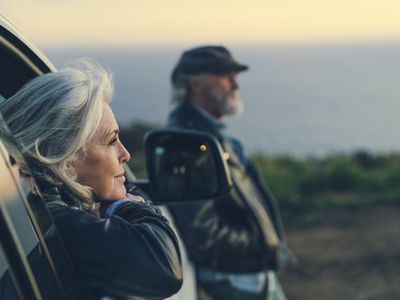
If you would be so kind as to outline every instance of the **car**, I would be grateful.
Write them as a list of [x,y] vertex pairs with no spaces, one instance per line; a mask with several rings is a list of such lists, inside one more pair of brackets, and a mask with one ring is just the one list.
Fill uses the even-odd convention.
[[[26,177],[21,175],[0,140],[0,278],[5,279],[6,285],[0,286],[0,299],[6,299],[9,292],[15,293],[21,299],[47,299],[49,282],[52,288],[51,295],[58,295],[60,299],[67,299],[72,285],[80,285],[76,276],[71,276],[65,280],[65,274],[75,274],[74,267],[70,262],[69,255],[43,200],[32,202],[27,196],[31,188]],[[174,225],[167,207],[170,203],[190,200],[194,201],[222,197],[229,190],[231,183],[225,157],[218,142],[212,137],[203,133],[174,130],[159,130],[151,133],[146,140],[146,155],[149,180],[139,180],[135,178],[134,173],[127,169],[128,177],[151,196]],[[5,17],[0,14],[0,102],[4,101],[31,79],[42,74],[56,70],[55,66],[50,61],[43,53],[27,40],[23,36]],[[194,271],[182,242],[182,261],[184,280],[182,289],[169,299],[196,299],[196,283]],[[52,232],[51,239],[45,238]],[[160,182],[169,183],[161,186]]]

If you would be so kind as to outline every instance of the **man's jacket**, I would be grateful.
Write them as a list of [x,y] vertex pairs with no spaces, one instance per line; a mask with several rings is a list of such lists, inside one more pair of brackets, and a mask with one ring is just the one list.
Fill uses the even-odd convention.
[[[280,260],[280,247],[284,239],[284,233],[282,228],[278,209],[274,198],[264,185],[254,165],[246,159],[246,164],[238,156],[238,152],[233,149],[232,142],[220,133],[220,128],[191,104],[181,104],[170,114],[168,127],[197,130],[212,134],[219,140],[225,152],[228,152],[230,157],[228,161],[233,181],[233,186],[229,196],[222,200],[213,200],[194,203],[180,204],[169,207],[188,250],[189,255],[196,264],[218,271],[227,272],[256,272],[266,270],[275,270],[279,268]],[[236,146],[241,146],[236,140]]]

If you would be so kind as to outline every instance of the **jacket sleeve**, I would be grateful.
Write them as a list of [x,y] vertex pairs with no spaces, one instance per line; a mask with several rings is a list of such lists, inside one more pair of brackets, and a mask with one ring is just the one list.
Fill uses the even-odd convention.
[[141,203],[128,203],[119,209],[116,214],[109,218],[103,219],[75,209],[65,207],[52,209],[52,213],[62,237],[80,278],[85,286],[98,290],[108,295],[126,299],[134,297],[143,297],[147,299],[162,299],[175,293],[181,288],[182,278],[179,248],[176,236],[168,224],[167,220],[157,212],[152,205]]

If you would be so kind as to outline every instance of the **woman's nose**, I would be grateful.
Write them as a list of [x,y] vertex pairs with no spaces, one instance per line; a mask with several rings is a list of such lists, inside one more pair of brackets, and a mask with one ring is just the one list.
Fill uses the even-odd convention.
[[125,163],[130,160],[131,157],[129,152],[127,150],[121,142],[120,145],[120,159],[121,163]]

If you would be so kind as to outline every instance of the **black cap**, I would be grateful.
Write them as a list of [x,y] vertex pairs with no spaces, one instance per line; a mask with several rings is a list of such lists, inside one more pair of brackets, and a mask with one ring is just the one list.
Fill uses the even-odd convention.
[[247,70],[248,66],[239,63],[234,60],[230,52],[224,46],[201,46],[203,47],[198,47],[185,51],[180,58],[171,75],[171,80],[173,84],[179,83],[179,76],[184,75],[216,74],[216,75],[229,73],[230,72],[239,72]]

